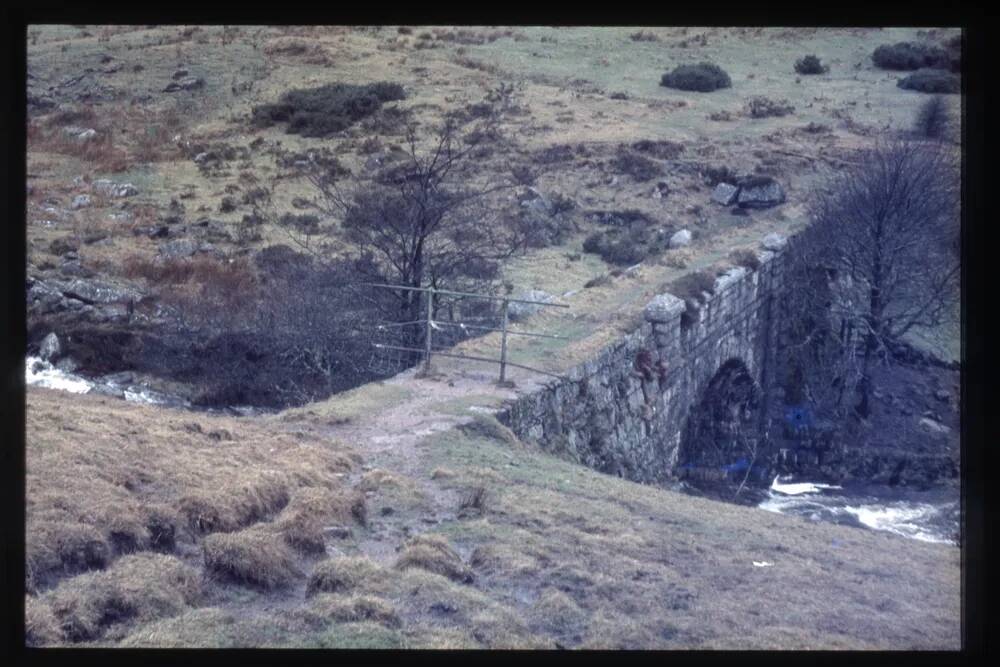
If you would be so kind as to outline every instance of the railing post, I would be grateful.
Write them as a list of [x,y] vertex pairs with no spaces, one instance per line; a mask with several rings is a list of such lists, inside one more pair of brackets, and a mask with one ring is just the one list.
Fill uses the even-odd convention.
[[507,351],[507,335],[508,311],[509,301],[505,298],[502,303],[502,326],[501,345],[500,374],[499,381],[502,385],[506,380],[505,376]]
[[431,366],[432,332],[433,303],[434,295],[434,290],[431,286],[427,292],[426,330],[425,339],[425,350],[424,373],[429,375]]

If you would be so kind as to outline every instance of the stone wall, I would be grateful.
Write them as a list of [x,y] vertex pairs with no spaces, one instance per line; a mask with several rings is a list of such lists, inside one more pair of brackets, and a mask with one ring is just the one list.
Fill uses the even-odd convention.
[[[753,271],[738,267],[717,278],[714,291],[696,311],[688,311],[684,301],[670,294],[660,294],[646,306],[643,325],[604,349],[596,357],[569,370],[563,378],[550,381],[543,388],[510,404],[496,416],[522,439],[596,469],[639,482],[656,483],[674,477],[687,416],[714,375],[728,360],[740,359],[756,382],[765,387],[775,338],[772,317],[784,259],[784,239],[766,238],[764,246],[771,249],[760,252],[761,266]],[[639,372],[636,361],[641,356],[649,372]]]

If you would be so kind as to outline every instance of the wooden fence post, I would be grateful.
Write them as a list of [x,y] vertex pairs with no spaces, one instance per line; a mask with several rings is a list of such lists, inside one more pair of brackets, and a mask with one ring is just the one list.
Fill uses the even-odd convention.
[[507,353],[507,337],[508,311],[509,301],[505,298],[502,303],[502,328],[501,345],[500,374],[499,381],[501,384],[505,382],[506,361]]
[[433,303],[434,295],[434,290],[431,286],[427,292],[426,332],[425,339],[425,350],[424,371],[425,375],[429,374],[431,366],[432,332]]

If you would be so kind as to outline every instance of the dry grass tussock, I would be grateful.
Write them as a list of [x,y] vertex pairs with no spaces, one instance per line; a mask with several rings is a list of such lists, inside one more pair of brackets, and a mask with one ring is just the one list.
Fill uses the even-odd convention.
[[[265,423],[161,410],[95,396],[69,396],[56,391],[31,389],[27,396],[26,431],[26,585],[29,591],[41,589],[72,573],[105,567],[119,554],[146,550],[173,551],[178,541],[195,541],[205,533],[236,530],[282,513],[279,527],[290,535],[315,521],[360,519],[364,511],[357,494],[346,489],[342,476],[354,468],[358,457],[342,446],[304,434],[293,434],[266,427]],[[209,435],[225,430],[234,436],[220,441]],[[316,493],[329,502],[320,510]]]
[[30,604],[34,631],[39,638],[51,630],[48,608],[58,623],[61,636],[67,641],[74,642],[95,639],[116,626],[147,622],[160,618],[176,615],[198,600],[201,590],[199,573],[193,568],[172,556],[146,553],[123,557],[106,571],[83,574],[63,583]]
[[372,621],[393,628],[401,627],[401,622],[393,605],[386,600],[379,597],[368,595],[354,595],[345,597],[323,593],[314,597],[310,606],[313,611],[322,617],[340,622],[349,622]]
[[295,37],[280,37],[266,41],[262,50],[268,56],[284,56],[295,57],[305,64],[318,65],[331,65],[333,60],[328,51],[314,40]]
[[302,489],[275,519],[272,526],[282,537],[287,545],[300,552],[307,553],[323,553],[325,549],[324,529],[330,526],[345,527],[354,523],[364,527],[367,523],[367,506],[364,494],[360,490],[345,488],[328,489],[316,487]]
[[207,570],[220,579],[267,589],[281,588],[288,585],[303,574],[298,567],[293,553],[279,534],[265,526],[255,526],[235,533],[218,533],[207,536],[202,544],[205,565]]
[[386,573],[384,569],[373,561],[366,557],[340,557],[321,561],[314,569],[310,576],[306,591],[307,596],[322,593],[333,593],[350,592],[362,586],[366,589],[370,589],[375,583],[386,580]]
[[181,150],[173,138],[186,127],[186,114],[177,109],[152,110],[138,106],[120,104],[97,107],[66,108],[30,121],[27,129],[28,151],[50,153],[74,157],[85,163],[92,171],[100,173],[114,173],[123,171],[135,165],[175,160],[181,157]]
[[431,534],[423,534],[410,539],[406,544],[396,562],[395,567],[399,569],[405,569],[413,567],[420,568],[447,577],[452,580],[464,583],[471,583],[474,578],[471,570],[462,562],[461,558],[450,545],[444,536]]

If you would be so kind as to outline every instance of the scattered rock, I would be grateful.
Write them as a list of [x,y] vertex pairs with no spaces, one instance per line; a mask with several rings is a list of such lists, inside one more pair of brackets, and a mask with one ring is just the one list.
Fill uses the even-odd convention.
[[103,304],[122,303],[131,300],[137,300],[141,298],[142,294],[133,288],[126,287],[108,282],[89,280],[76,279],[61,288],[65,296],[90,304]]
[[193,90],[202,88],[204,85],[204,80],[199,77],[183,77],[168,84],[163,90],[163,92],[174,92],[182,90]]
[[766,177],[756,177],[743,182],[740,187],[737,202],[740,207],[759,208],[768,208],[783,203],[785,199],[785,194],[780,184],[772,178]]
[[81,194],[74,197],[70,205],[70,209],[75,210],[88,207],[92,205],[92,199],[90,195],[85,194]]
[[667,183],[663,181],[659,181],[653,191],[651,196],[655,199],[662,199],[667,197],[669,193],[669,187]]
[[84,267],[78,259],[74,258],[74,259],[64,262],[59,268],[60,273],[66,276],[82,278],[90,278],[94,276],[94,272]]
[[692,241],[692,235],[690,231],[686,229],[682,229],[671,236],[668,247],[672,249],[686,247],[690,245]]
[[96,130],[92,128],[86,128],[74,125],[70,125],[62,128],[62,132],[65,136],[76,139],[80,139],[82,134],[87,136],[83,139],[93,138],[96,134]]
[[185,258],[191,256],[199,250],[199,242],[191,239],[177,239],[179,240],[170,241],[159,246],[158,253],[168,259],[172,259]]
[[777,233],[770,233],[763,238],[761,244],[764,249],[772,251],[781,251],[787,244],[787,238]]
[[54,332],[50,332],[42,341],[40,345],[39,354],[40,358],[46,361],[53,361],[57,359],[61,353],[61,345],[58,337]]
[[934,433],[946,434],[950,432],[951,429],[947,426],[934,419],[928,417],[924,417],[919,420],[920,425]]
[[644,316],[647,321],[654,323],[665,323],[670,322],[680,314],[685,311],[686,306],[684,300],[668,293],[663,293],[653,298],[646,306],[644,310]]
[[133,196],[138,194],[138,189],[130,183],[119,183],[106,179],[100,179],[93,182],[93,187],[94,191],[105,196],[116,198],[123,198]]
[[740,188],[734,185],[720,181],[716,186],[711,196],[711,200],[726,207],[735,203],[740,192]]

